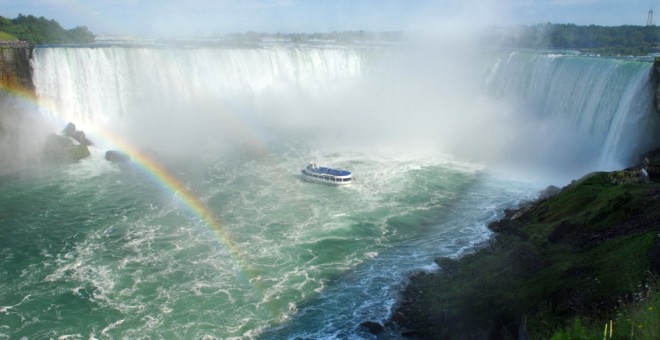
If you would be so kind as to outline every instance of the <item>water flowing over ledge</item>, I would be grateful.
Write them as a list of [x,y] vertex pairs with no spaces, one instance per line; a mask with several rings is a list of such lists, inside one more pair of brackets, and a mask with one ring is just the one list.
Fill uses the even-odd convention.
[[[646,151],[656,144],[654,129],[657,119],[652,118],[654,84],[650,81],[652,64],[648,60],[604,58],[539,52],[485,52],[480,57],[480,72],[458,76],[448,71],[457,65],[456,60],[415,58],[398,48],[374,48],[282,47],[239,49],[206,48],[190,49],[174,49],[109,47],[105,48],[38,48],[34,57],[34,79],[37,94],[49,111],[63,121],[72,121],[83,126],[112,122],[118,125],[149,120],[163,114],[182,119],[181,114],[168,111],[196,110],[196,120],[205,119],[204,110],[243,110],[224,121],[244,125],[291,126],[298,128],[313,127],[318,119],[324,119],[351,132],[366,135],[364,130],[349,130],[357,125],[341,123],[349,120],[359,124],[375,124],[368,109],[376,109],[380,118],[377,129],[391,136],[403,128],[414,129],[425,138],[436,138],[448,152],[480,161],[490,158],[514,161],[513,153],[548,167],[564,162],[559,168],[573,168],[574,175],[592,169],[613,169],[627,165],[641,152]],[[456,136],[452,129],[478,133],[484,141]],[[395,101],[388,107],[375,101],[381,95],[390,95]],[[199,106],[200,101],[224,105],[220,107]],[[395,85],[413,80],[418,84],[408,83],[408,90]],[[352,111],[336,103],[354,104]],[[333,102],[328,108],[314,103]],[[411,103],[405,110],[399,102]],[[412,119],[402,119],[404,110]],[[434,91],[433,97],[420,93]],[[429,123],[435,125],[435,130],[426,128]],[[362,92],[362,98],[356,98],[356,92]]]
[[[211,335],[243,337],[362,337],[357,325],[364,320],[386,320],[401,286],[410,270],[427,269],[436,256],[459,256],[491,235],[484,225],[498,217],[503,208],[536,194],[536,187],[519,179],[515,171],[492,174],[499,166],[530,167],[534,174],[545,169],[572,179],[574,173],[624,164],[653,142],[644,131],[652,126],[650,61],[609,59],[537,52],[490,52],[456,58],[433,51],[423,54],[399,48],[286,46],[242,49],[222,48],[153,48],[116,46],[95,48],[44,47],[35,49],[33,62],[36,99],[14,98],[18,104],[32,103],[32,108],[59,128],[73,121],[97,144],[89,159],[24,181],[3,177],[2,206],[9,217],[0,237],[1,266],[10,274],[0,284],[4,294],[0,309],[18,332],[9,336],[44,334],[57,326],[56,334],[143,336],[201,337]],[[108,164],[100,155],[113,139],[117,139],[155,159],[214,215],[232,243],[230,250],[213,235],[199,216],[190,216],[177,192],[149,181],[137,166]],[[352,187],[333,191],[298,180],[299,167],[315,160],[351,170],[359,180]],[[62,302],[53,308],[54,314],[43,313],[49,300]],[[236,275],[247,262],[252,269],[245,275]]]

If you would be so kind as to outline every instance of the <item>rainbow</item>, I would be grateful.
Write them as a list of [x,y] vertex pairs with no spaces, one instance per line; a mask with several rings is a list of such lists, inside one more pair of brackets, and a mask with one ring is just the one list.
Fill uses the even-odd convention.
[[[256,278],[257,274],[240,250],[237,244],[225,230],[213,212],[180,181],[168,172],[166,168],[119,137],[107,131],[96,128],[92,141],[101,136],[102,141],[112,146],[116,149],[130,156],[132,162],[145,172],[152,180],[159,184],[169,192],[207,226],[219,239],[229,252],[231,256],[239,265],[243,274],[250,279]],[[37,96],[31,90],[14,86],[7,86],[3,84],[0,88],[0,93],[13,96],[30,109],[50,118],[59,118],[63,116],[50,109],[54,105],[44,105]],[[67,122],[60,121],[62,127]]]
[[[89,128],[85,127],[85,131],[92,141],[102,144],[109,149],[121,151],[130,157],[133,164],[140,168],[155,182],[159,184],[185,206],[211,230],[225,246],[232,256],[240,265],[244,273],[254,276],[250,265],[241,252],[236,243],[226,231],[216,217],[197,196],[188,189],[161,164],[136,148],[124,138],[103,126],[97,124]],[[7,87],[6,91],[10,92],[34,107],[34,111],[39,112],[45,119],[50,119],[52,123],[62,126],[70,122],[68,118],[72,112],[66,111],[67,115],[60,111],[69,108],[63,108],[59,100],[48,96],[39,96],[38,91],[32,91],[28,89],[12,88]],[[258,135],[258,129],[250,126],[242,119],[243,115],[234,114],[236,110],[232,110],[223,104],[221,114],[215,116],[219,126],[228,126],[245,138],[246,146],[253,152],[260,157],[268,154],[266,145]],[[188,77],[179,70],[174,70],[172,77],[184,87],[189,89],[196,94],[196,102],[200,105],[207,105],[218,104],[208,92],[209,91],[191,82]],[[162,59],[155,63],[166,63]],[[81,123],[76,121],[72,123]]]
[[103,140],[129,156],[132,162],[140,167],[146,174],[163,187],[181,202],[213,232],[225,246],[232,256],[239,264],[244,273],[251,277],[254,277],[254,271],[249,264],[235,242],[231,237],[224,229],[216,217],[197,196],[196,196],[180,181],[168,172],[166,168],[145,154],[119,138],[107,132],[102,132]]
[[[137,148],[127,139],[100,124],[94,124],[90,127],[84,125],[84,119],[80,123],[91,140],[105,148],[122,152],[131,157],[131,164],[141,171],[152,181],[161,187],[194,216],[196,223],[212,232],[231,258],[240,268],[236,274],[248,282],[256,298],[263,303],[264,309],[273,319],[279,319],[283,311],[276,301],[268,298],[268,284],[261,277],[261,272],[249,259],[229,232],[223,226],[218,218],[202,201],[162,164]],[[218,125],[231,127],[232,132],[237,133],[246,147],[259,158],[268,158],[273,157],[267,141],[275,137],[267,135],[267,130],[260,128],[258,121],[249,119],[249,112],[240,112],[240,108],[233,107],[226,103],[219,103],[217,98],[206,89],[190,82],[185,74],[175,72],[171,76],[177,79],[179,84],[195,93],[195,102],[199,105],[209,105],[209,112],[219,112],[213,117]],[[59,99],[46,96],[39,96],[36,90],[0,85],[0,93],[12,95],[29,110],[38,114],[54,126],[64,126],[69,122],[70,112],[68,108],[63,108]]]

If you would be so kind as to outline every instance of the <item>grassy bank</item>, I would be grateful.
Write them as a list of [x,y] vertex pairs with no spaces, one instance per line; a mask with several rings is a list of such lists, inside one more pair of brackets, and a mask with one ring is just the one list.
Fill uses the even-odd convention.
[[14,36],[14,35],[1,31],[0,32],[0,40],[9,41],[14,41],[19,39]]
[[605,324],[612,320],[613,335],[629,337],[631,330],[636,338],[653,338],[642,333],[644,327],[657,335],[660,322],[658,286],[655,276],[660,265],[660,183],[640,183],[637,171],[609,173],[594,173],[565,188],[557,195],[508,212],[505,218],[488,226],[497,233],[493,240],[475,253],[457,260],[437,259],[441,269],[438,273],[427,273],[414,276],[404,293],[400,307],[392,318],[410,337],[429,338],[518,338],[520,333],[534,339],[603,338]]

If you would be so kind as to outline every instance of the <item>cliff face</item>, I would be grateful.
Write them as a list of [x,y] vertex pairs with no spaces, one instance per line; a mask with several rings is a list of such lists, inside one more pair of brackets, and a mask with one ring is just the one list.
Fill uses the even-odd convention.
[[[441,259],[437,261],[442,271],[414,276],[403,295],[400,307],[391,319],[411,331],[413,337],[428,339],[492,339],[517,338],[548,339],[576,318],[594,321],[598,326],[593,334],[581,338],[597,338],[606,320],[612,320],[622,329],[629,329],[630,320],[615,315],[623,303],[632,302],[632,295],[649,293],[641,289],[650,276],[660,274],[660,236],[660,183],[648,183],[639,177],[620,184],[621,172],[593,174],[565,188],[557,195],[506,213],[505,218],[490,225],[496,236],[487,246],[458,260]],[[654,158],[647,167],[660,167]],[[525,324],[526,331],[519,330]]]
[[43,120],[39,118],[38,113],[26,108],[23,96],[34,97],[34,89],[30,62],[33,49],[16,43],[0,43],[0,174],[16,171],[36,162],[48,130]]
[[33,49],[20,42],[0,42],[0,174],[15,172],[26,167],[45,162],[52,163],[72,162],[86,157],[90,154],[87,145],[91,144],[85,137],[83,131],[76,131],[75,126],[71,124],[72,128],[66,128],[63,135],[50,134],[51,126],[40,116],[39,112],[31,107],[25,107],[24,102],[36,99],[35,89],[32,80],[32,72],[31,61]]
[[4,88],[33,91],[34,90],[34,86],[32,82],[32,73],[30,65],[30,60],[32,55],[33,49],[29,47],[0,46],[0,85]]
[[[657,338],[641,328],[641,318],[636,321],[620,313],[624,305],[635,313],[641,296],[660,294],[660,284],[649,286],[660,274],[660,148],[640,156],[644,161],[633,170],[593,174],[565,188],[555,196],[542,198],[519,209],[506,211],[505,218],[488,226],[497,235],[483,248],[460,259],[438,259],[439,272],[418,274],[412,277],[391,320],[403,328],[403,333],[413,338],[428,339],[467,338],[471,339],[552,338],[581,319],[597,325],[589,328],[575,326],[576,331],[585,331],[584,335],[557,338],[598,338],[603,332],[602,324],[612,319],[619,329],[635,329],[639,338]],[[655,57],[651,80],[655,86],[653,100],[656,111],[660,114],[660,57]],[[647,314],[658,306],[649,306],[639,309]],[[658,324],[658,314],[651,317],[650,324]]]

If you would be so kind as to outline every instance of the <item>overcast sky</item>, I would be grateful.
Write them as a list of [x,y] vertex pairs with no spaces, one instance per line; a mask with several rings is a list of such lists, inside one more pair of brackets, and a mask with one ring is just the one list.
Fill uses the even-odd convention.
[[609,26],[628,25],[645,25],[649,8],[657,12],[655,23],[660,23],[660,0],[0,0],[0,15],[9,18],[14,18],[20,13],[55,19],[66,29],[84,25],[97,34],[171,35],[203,35],[252,31],[273,33],[278,32],[322,32],[352,30],[384,31],[389,30],[437,30],[449,28],[482,26],[491,24],[502,25],[532,24],[548,22],[605,25]]

